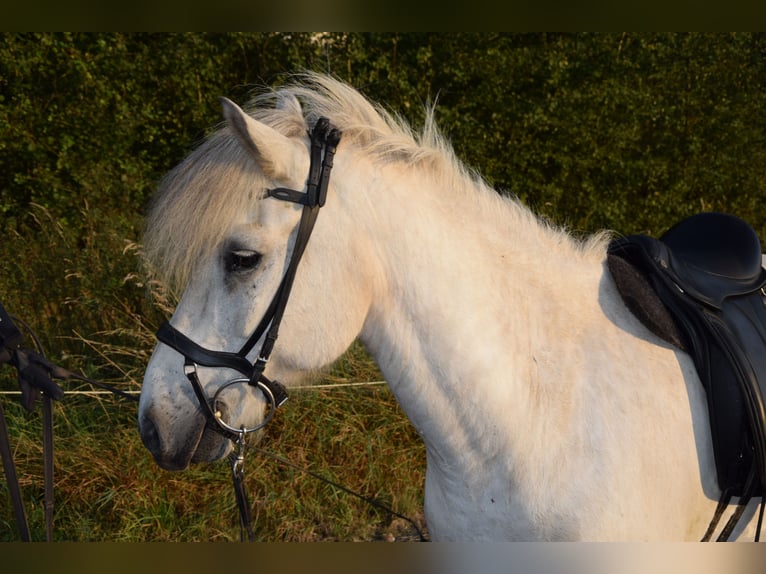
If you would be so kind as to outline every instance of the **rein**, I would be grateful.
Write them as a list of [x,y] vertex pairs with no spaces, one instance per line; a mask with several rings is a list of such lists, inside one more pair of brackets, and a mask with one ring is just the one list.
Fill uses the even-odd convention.
[[429,542],[429,539],[415,521],[407,516],[397,512],[384,504],[370,497],[366,496],[354,491],[315,472],[300,466],[284,458],[272,453],[258,447],[250,447],[255,451],[277,462],[306,474],[316,479],[355,497],[373,506],[383,510],[394,516],[404,520],[409,523],[417,534],[420,542]]
[[[64,392],[52,379],[73,379],[82,381],[137,402],[138,398],[111,386],[67,370],[46,359],[40,340],[28,324],[16,317],[11,316],[0,303],[0,364],[8,363],[17,369],[22,405],[29,412],[34,411],[36,401],[41,400],[43,411],[43,448],[44,506],[46,530],[46,540],[50,542],[53,538],[54,491],[53,478],[54,466],[53,454],[54,450],[52,400],[63,400]],[[20,487],[12,455],[4,411],[0,403],[0,453],[18,532],[22,542],[31,542],[31,536],[26,516]],[[23,336],[14,323],[19,323],[34,341],[36,351],[21,348]]]
[[[305,192],[284,188],[267,189],[267,197],[299,204],[303,207],[294,247],[287,268],[275,295],[260,322],[239,351],[235,353],[207,349],[196,343],[167,322],[160,327],[157,333],[158,340],[174,349],[184,357],[184,372],[192,387],[206,419],[208,427],[234,442],[235,451],[230,458],[233,483],[240,513],[243,539],[253,540],[250,510],[243,479],[244,457],[246,435],[258,431],[268,424],[276,411],[289,397],[282,384],[265,376],[264,371],[274,347],[300,261],[307,246],[320,209],[325,204],[334,155],[342,133],[332,126],[327,118],[320,118],[310,133],[310,163]],[[218,409],[218,398],[222,391],[235,384],[247,384],[261,390],[268,404],[268,412],[260,424],[251,428],[235,428],[227,423]],[[243,375],[222,385],[211,398],[207,397],[196,370],[200,366],[232,369]],[[251,363],[247,356],[262,338],[264,339],[255,361]]]

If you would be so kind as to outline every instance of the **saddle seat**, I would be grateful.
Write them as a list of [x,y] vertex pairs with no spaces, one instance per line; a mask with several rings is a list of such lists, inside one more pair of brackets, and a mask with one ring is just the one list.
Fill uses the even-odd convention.
[[608,247],[607,266],[626,305],[652,333],[691,355],[706,392],[719,487],[726,494],[737,496],[760,496],[766,492],[766,411],[763,398],[766,394],[766,274],[763,268],[761,244],[755,231],[745,222],[733,216],[719,213],[701,213],[679,222],[658,239],[643,235],[632,235],[615,239]]
[[761,245],[757,235],[750,225],[736,217],[719,213],[701,213],[683,220],[662,235],[659,244],[665,248],[669,272],[674,272],[680,284],[685,285],[685,290],[700,300],[720,309],[725,298],[749,293],[760,288],[763,283],[766,272],[762,267]]

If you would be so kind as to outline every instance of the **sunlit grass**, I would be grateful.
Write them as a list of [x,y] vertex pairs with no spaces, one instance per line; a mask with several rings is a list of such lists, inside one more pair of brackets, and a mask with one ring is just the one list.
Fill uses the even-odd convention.
[[[68,396],[54,408],[55,432],[55,539],[70,541],[190,541],[239,539],[238,516],[227,462],[197,466],[179,473],[165,471],[157,467],[141,443],[136,427],[136,405],[119,398]],[[423,524],[421,511],[424,462],[421,442],[386,387],[296,390],[266,432],[260,448],[375,499]],[[250,451],[246,458],[246,482],[253,509],[256,539],[266,541],[369,540],[416,537],[415,530],[401,520],[331,486],[260,453]],[[33,538],[44,540],[41,423],[39,413],[28,413],[7,397],[3,398],[9,426],[14,429],[12,439]],[[9,504],[0,506],[0,540],[17,539]]]

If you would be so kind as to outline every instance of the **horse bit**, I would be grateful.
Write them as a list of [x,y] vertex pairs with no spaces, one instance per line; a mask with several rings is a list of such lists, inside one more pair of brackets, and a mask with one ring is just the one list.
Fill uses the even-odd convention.
[[[245,529],[249,539],[253,540],[250,511],[243,481],[245,438],[247,434],[260,430],[270,422],[275,412],[289,397],[282,384],[265,376],[264,371],[274,347],[298,266],[312,232],[320,208],[325,204],[330,173],[336,148],[342,135],[340,131],[332,126],[327,118],[320,118],[310,132],[310,165],[305,192],[284,188],[269,189],[265,196],[304,205],[292,254],[281,282],[263,317],[241,349],[235,353],[207,349],[194,342],[167,322],[161,325],[156,335],[159,341],[179,352],[185,359],[184,372],[192,386],[207,421],[207,427],[221,434],[235,443],[236,451],[231,457],[232,475],[244,538]],[[251,428],[241,427],[237,429],[226,422],[218,409],[219,395],[233,385],[244,383],[260,389],[269,405],[269,410],[261,423]],[[220,386],[211,399],[207,397],[197,374],[198,365],[207,367],[230,368],[245,376],[231,380]],[[255,361],[251,363],[246,357],[266,332],[266,336]]]

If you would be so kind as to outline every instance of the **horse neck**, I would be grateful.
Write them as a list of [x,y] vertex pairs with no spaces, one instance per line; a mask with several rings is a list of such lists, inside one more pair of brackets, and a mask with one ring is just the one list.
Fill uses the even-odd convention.
[[[541,392],[528,383],[534,378],[534,350],[546,348],[540,337],[551,338],[548,321],[559,313],[552,309],[563,283],[553,272],[571,273],[564,283],[566,292],[560,306],[568,305],[579,289],[596,289],[601,266],[594,259],[583,279],[582,257],[570,238],[542,224],[517,202],[505,199],[478,184],[474,193],[454,193],[435,182],[430,184],[400,175],[372,190],[376,201],[374,227],[382,280],[361,335],[405,412],[421,433],[432,456],[449,460],[459,453],[463,462],[472,464],[466,452],[477,452],[476,443],[482,441],[482,448],[493,448],[481,435],[487,428],[487,421],[512,421],[523,432],[525,421],[537,414],[528,407]],[[498,449],[508,450],[508,445],[497,445]]]

